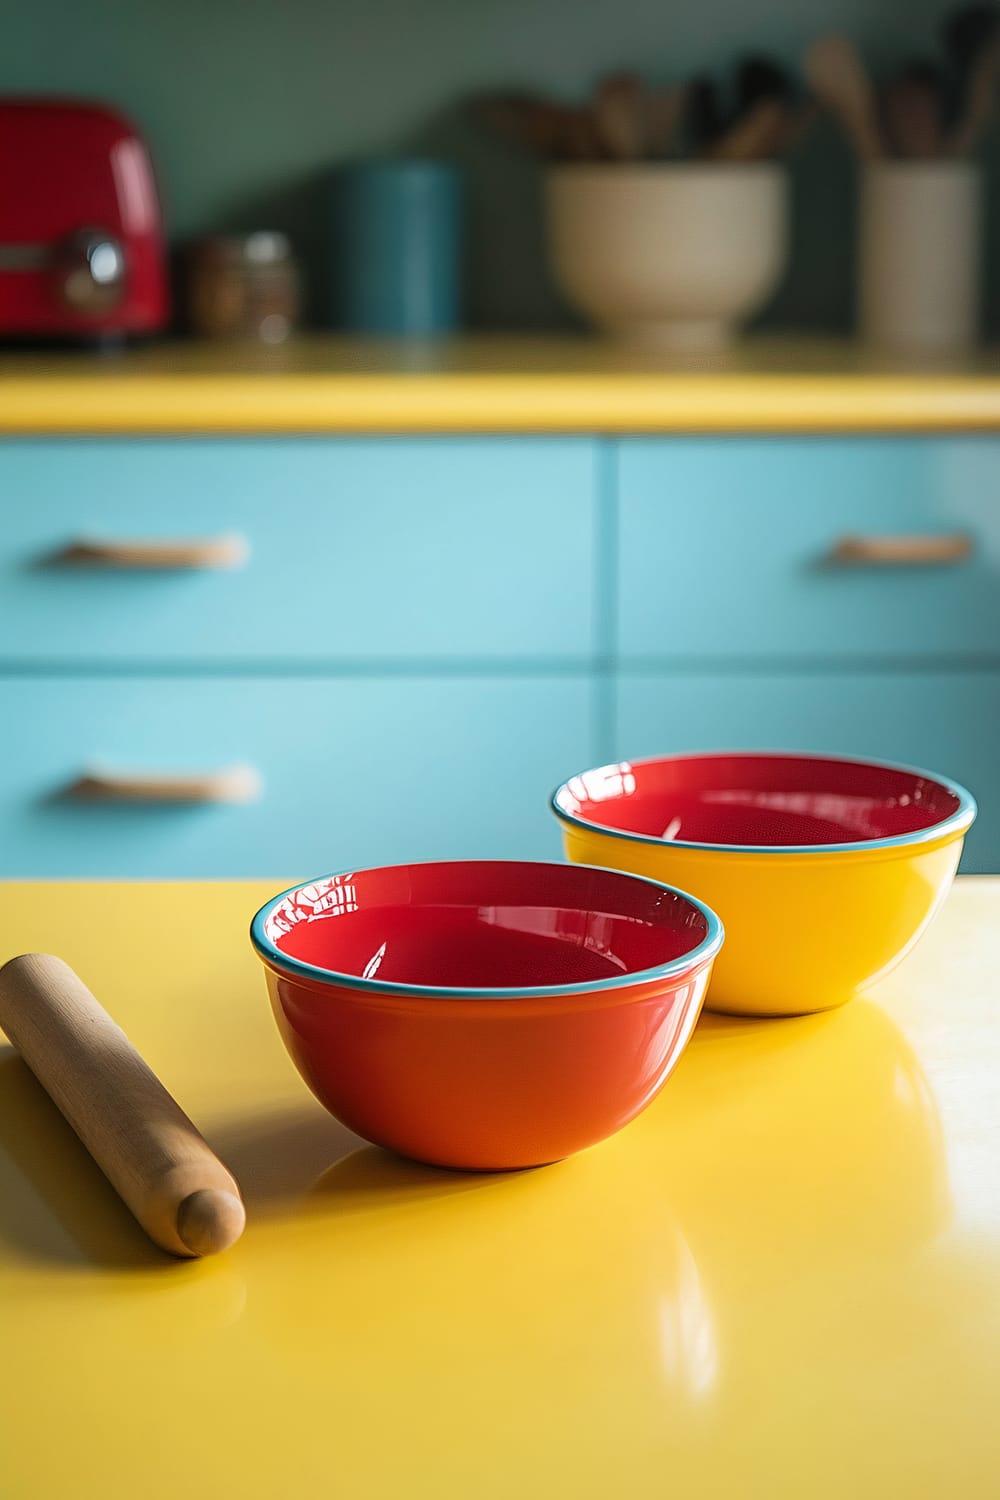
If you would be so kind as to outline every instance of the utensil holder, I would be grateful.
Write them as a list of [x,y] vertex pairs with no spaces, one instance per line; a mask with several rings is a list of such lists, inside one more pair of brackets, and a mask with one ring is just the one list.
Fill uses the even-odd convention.
[[860,332],[867,343],[902,354],[925,355],[958,353],[975,343],[979,330],[981,219],[981,183],[978,168],[966,161],[874,163],[865,168],[861,186],[858,265]]

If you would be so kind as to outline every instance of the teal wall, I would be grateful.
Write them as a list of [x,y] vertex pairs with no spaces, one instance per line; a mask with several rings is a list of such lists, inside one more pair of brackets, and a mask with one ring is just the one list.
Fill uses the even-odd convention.
[[[321,315],[323,172],[349,155],[396,149],[442,151],[469,168],[471,236],[468,301],[471,322],[503,326],[546,326],[565,317],[543,271],[538,172],[475,132],[462,110],[462,98],[473,90],[522,84],[578,95],[609,65],[638,66],[652,78],[675,79],[689,69],[719,66],[750,45],[794,59],[809,39],[832,25],[852,31],[877,64],[931,45],[942,5],[931,0],[747,0],[738,7],[730,0],[450,0],[25,0],[3,6],[0,90],[61,92],[109,97],[128,109],[146,131],[159,166],[172,234],[180,240],[206,230],[270,224],[291,230],[310,265],[314,315]],[[852,165],[833,130],[823,125],[796,164],[795,263],[769,314],[770,321],[839,326],[849,319]],[[1000,284],[989,293],[993,311],[1000,315]]]

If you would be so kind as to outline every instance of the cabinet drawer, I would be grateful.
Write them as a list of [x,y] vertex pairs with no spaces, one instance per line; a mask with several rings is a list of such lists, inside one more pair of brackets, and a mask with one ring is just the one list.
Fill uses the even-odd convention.
[[[800,657],[1000,653],[1000,439],[786,439],[629,441],[620,446],[620,512],[619,647],[625,658]],[[928,537],[949,561],[919,561]],[[854,554],[837,560],[837,547],[846,540],[855,542]]]
[[614,757],[634,759],[682,750],[739,749],[805,750],[866,756],[916,765],[959,781],[976,795],[980,814],[968,837],[962,870],[1000,872],[1000,781],[997,776],[997,748],[1000,743],[1000,673],[969,672],[774,674],[692,676],[651,672],[624,674],[620,682]]
[[[505,658],[555,656],[583,660],[591,651],[595,445],[587,440],[483,439],[468,440],[325,440],[15,441],[0,445],[0,657],[85,663],[89,660],[320,661],[353,658]],[[211,542],[231,535],[246,542],[248,553],[242,566],[162,568],[106,565],[88,566],[51,560],[77,540],[192,539]]]
[[[9,679],[0,683],[0,713],[5,729],[0,755],[0,876],[288,877],[407,859],[492,856],[560,858],[560,841],[546,804],[548,792],[572,768],[594,757],[591,690],[586,677],[324,679]],[[93,763],[133,774],[214,770],[239,763],[255,767],[264,783],[258,800],[238,804],[143,804],[69,800],[62,793]]]

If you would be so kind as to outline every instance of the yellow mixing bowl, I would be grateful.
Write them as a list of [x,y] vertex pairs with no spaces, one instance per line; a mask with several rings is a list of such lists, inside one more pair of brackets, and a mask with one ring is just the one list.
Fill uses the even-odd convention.
[[598,768],[564,782],[551,798],[570,861],[642,874],[689,892],[718,912],[728,939],[716,963],[705,1008],[735,1014],[769,1016],[810,1013],[840,1005],[881,978],[904,957],[930,923],[950,888],[976,808],[973,797],[959,785],[922,771],[878,762],[801,755],[724,753],[674,756]]

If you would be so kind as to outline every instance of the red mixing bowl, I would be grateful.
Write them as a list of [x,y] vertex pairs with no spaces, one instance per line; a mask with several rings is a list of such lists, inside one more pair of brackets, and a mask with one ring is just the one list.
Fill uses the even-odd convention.
[[313,1093],[341,1122],[370,1141],[425,1162],[461,1169],[512,1169],[548,1163],[590,1146],[626,1125],[654,1098],[673,1070],[694,1027],[723,934],[718,918],[707,907],[671,887],[620,872],[561,864],[462,861],[399,866],[323,877],[276,896],[254,916],[250,937],[265,966],[273,1012],[290,1055]]

